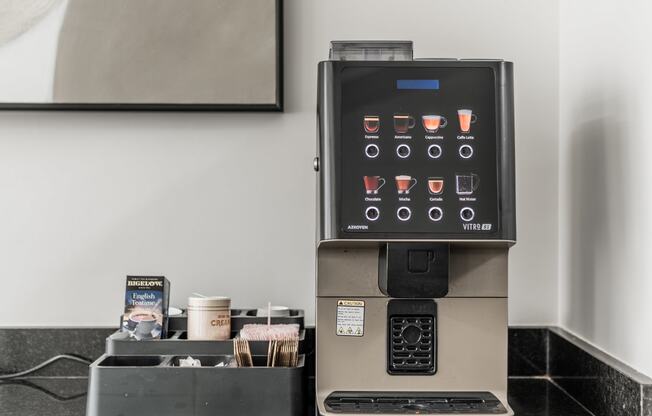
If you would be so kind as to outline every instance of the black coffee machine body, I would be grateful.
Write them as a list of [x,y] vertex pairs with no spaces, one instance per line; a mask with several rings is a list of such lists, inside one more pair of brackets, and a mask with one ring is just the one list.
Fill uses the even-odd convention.
[[320,414],[423,413],[512,414],[506,399],[507,369],[507,254],[516,239],[515,218],[512,64],[501,60],[412,60],[411,42],[333,42],[330,60],[319,63],[318,114],[318,153],[315,163],[318,176],[317,302],[317,407]]

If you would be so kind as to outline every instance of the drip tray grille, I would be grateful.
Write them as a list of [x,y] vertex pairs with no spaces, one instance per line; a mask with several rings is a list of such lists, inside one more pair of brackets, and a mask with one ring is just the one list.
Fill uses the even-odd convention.
[[450,392],[424,393],[390,392],[376,393],[362,392],[358,393],[352,392],[334,392],[325,399],[325,405],[327,410],[334,413],[355,413],[366,414],[370,413],[383,414],[506,414],[506,409],[493,394],[486,392]]
[[388,366],[388,371],[393,374],[407,373],[412,374],[418,373],[425,374],[431,374],[435,372],[435,335],[434,320],[433,316],[393,316],[390,320],[390,354]]

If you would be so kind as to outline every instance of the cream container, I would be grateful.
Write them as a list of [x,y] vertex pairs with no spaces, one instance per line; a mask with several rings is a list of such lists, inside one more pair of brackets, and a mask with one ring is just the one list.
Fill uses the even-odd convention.
[[214,296],[210,297],[188,297],[187,322],[187,339],[192,340],[228,340],[231,336],[231,320],[230,311],[231,301],[229,297]]

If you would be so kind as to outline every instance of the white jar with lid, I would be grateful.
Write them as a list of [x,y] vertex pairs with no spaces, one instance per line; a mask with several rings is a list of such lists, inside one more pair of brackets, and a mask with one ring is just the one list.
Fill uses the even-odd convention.
[[188,301],[187,318],[187,339],[192,340],[228,340],[231,336],[231,322],[230,309],[231,301],[229,297],[213,296],[208,297],[189,297]]

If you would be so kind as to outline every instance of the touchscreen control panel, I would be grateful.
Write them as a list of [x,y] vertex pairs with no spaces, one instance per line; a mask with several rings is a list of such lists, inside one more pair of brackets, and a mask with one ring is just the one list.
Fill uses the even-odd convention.
[[387,67],[360,66],[343,68],[340,75],[341,85],[339,205],[341,231],[347,233],[377,232],[468,234],[497,232],[499,225],[496,116],[495,101],[495,74],[490,68],[454,67]]

